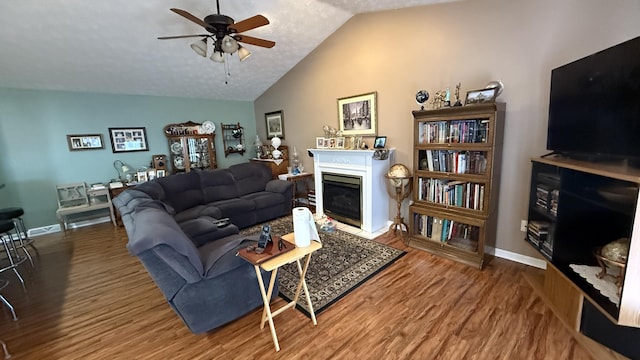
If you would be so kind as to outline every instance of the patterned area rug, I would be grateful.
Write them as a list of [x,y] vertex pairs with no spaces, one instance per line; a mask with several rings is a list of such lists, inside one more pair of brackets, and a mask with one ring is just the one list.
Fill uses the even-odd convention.
[[[311,260],[306,276],[306,281],[316,316],[341,298],[404,255],[405,252],[374,241],[363,238],[339,230],[334,233],[320,233],[323,248],[312,255]],[[299,278],[295,263],[283,266],[278,272],[280,284],[280,296],[288,300],[293,299]],[[271,226],[273,236],[293,232],[292,216],[288,216],[268,222]],[[310,317],[308,308],[303,292],[298,301],[297,308]],[[259,233],[261,225],[257,225],[243,230],[239,233],[247,235]]]

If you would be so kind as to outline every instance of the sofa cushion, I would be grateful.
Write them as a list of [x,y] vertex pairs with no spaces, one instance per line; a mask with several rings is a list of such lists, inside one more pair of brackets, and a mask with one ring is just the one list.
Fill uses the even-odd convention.
[[269,167],[264,164],[258,163],[247,163],[242,163],[233,165],[229,167],[229,170],[234,176],[238,195],[240,196],[259,191],[264,191],[267,183],[272,179],[272,173]]
[[251,200],[242,198],[234,198],[236,199],[223,200],[214,202],[207,205],[212,205],[220,209],[223,217],[233,217],[251,212],[255,210],[255,202]]
[[263,191],[249,194],[242,196],[242,199],[245,199],[253,201],[256,209],[262,209],[281,204],[287,199],[281,194]]
[[179,225],[188,237],[189,237],[196,247],[199,247],[212,241],[231,235],[237,234],[239,231],[236,225],[231,224],[220,228],[214,224],[215,218],[204,216],[194,219],[192,219],[179,223]]
[[215,169],[213,170],[207,170],[200,172],[200,178],[203,195],[203,203],[210,203],[216,201],[231,199],[236,198],[238,194],[233,174],[227,169]]
[[180,223],[181,222],[197,218],[202,216],[206,216],[218,219],[222,218],[222,213],[220,209],[212,205],[198,205],[188,209],[174,215],[175,220]]
[[158,181],[149,181],[151,182],[146,182],[136,185],[134,189],[137,191],[145,193],[148,196],[153,199],[164,201],[165,197],[165,192],[163,188]]
[[[162,187],[164,194],[162,200],[170,205],[174,208],[176,213],[178,213],[198,205],[204,204],[203,197],[203,193],[200,184],[200,177],[197,171],[177,174],[155,180],[147,183],[157,183]],[[138,186],[148,185],[145,183]]]

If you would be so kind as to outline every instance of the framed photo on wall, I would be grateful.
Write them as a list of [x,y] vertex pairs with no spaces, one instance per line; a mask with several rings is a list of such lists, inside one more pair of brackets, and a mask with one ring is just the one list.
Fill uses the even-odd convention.
[[109,132],[113,151],[114,153],[138,151],[149,151],[147,140],[146,131],[146,127],[130,127],[128,128],[109,128]]
[[81,134],[79,135],[67,135],[67,139],[68,145],[70,151],[83,150],[104,149],[103,138],[101,134]]
[[377,135],[377,92],[370,93],[347,97],[338,99],[339,130],[345,135]]
[[265,113],[265,117],[267,133],[267,138],[270,139],[276,136],[280,138],[280,139],[284,139],[284,132],[283,111],[281,110],[272,112]]

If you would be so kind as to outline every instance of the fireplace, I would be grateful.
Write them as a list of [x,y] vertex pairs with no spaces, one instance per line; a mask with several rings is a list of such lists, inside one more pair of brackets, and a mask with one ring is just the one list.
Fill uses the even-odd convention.
[[359,228],[362,224],[362,191],[361,193],[362,178],[358,176],[322,172],[322,193],[324,214],[341,222],[355,226]]
[[[390,149],[389,158],[382,160],[373,159],[374,150],[318,149],[308,149],[313,156],[314,168],[314,178],[316,197],[316,215],[321,216],[326,214],[341,222],[358,227],[366,233],[372,234],[389,226],[388,222],[390,218],[389,199],[386,189],[386,180],[384,176],[393,162],[394,149]],[[344,209],[337,210],[330,204],[325,203],[323,179],[323,174],[358,179],[359,189],[359,200],[350,199],[351,204],[359,204],[354,209],[360,213],[356,220],[361,225],[354,225],[354,223],[338,217],[342,215],[345,218],[357,218],[352,214],[345,216],[341,213]],[[348,196],[344,192],[336,196]],[[327,209],[335,213],[331,216]],[[342,187],[349,187],[342,184],[338,184]],[[340,205],[339,201],[334,205]],[[350,178],[347,182],[352,182]],[[329,191],[333,191],[330,186]]]

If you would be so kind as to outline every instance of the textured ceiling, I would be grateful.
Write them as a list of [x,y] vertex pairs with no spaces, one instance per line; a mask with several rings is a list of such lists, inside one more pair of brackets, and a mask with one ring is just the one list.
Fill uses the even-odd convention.
[[239,21],[257,14],[262,14],[270,20],[270,24],[244,34],[275,41],[276,47],[269,49],[246,45],[253,55],[241,64],[235,54],[228,62],[228,84],[225,84],[225,67],[195,54],[189,46],[195,39],[157,40],[158,36],[202,34],[202,28],[170,11],[172,7],[183,9],[200,18],[216,13],[216,3],[212,0],[115,0],[103,1],[81,0],[4,0],[0,5],[0,86],[4,87],[187,97],[253,101],[351,17],[358,13],[438,3],[449,0],[220,0],[220,12]]

